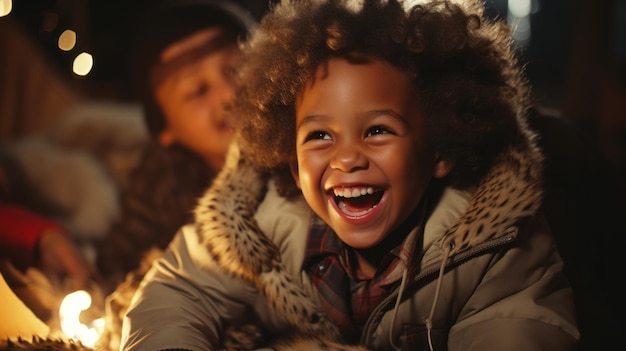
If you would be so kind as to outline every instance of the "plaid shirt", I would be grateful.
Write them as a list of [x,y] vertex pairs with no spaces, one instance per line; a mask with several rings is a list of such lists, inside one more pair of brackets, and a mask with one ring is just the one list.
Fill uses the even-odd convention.
[[318,289],[324,307],[329,317],[339,329],[346,342],[357,342],[360,338],[363,328],[371,312],[391,291],[398,286],[404,270],[407,269],[420,232],[414,224],[409,227],[410,231],[401,244],[394,248],[384,257],[373,278],[365,279],[358,274],[354,255],[332,230],[318,216],[314,216],[311,226],[306,250],[303,268],[310,277],[313,283]]

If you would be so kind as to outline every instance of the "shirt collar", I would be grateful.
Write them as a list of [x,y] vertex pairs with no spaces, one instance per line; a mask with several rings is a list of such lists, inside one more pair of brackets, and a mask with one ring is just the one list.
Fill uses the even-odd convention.
[[[324,256],[331,255],[339,256],[341,261],[347,263],[346,246],[329,226],[318,216],[314,213],[310,226],[304,260],[304,267],[306,268]],[[415,222],[419,224],[413,227],[401,243],[401,244],[393,248],[389,253],[400,260],[406,269],[409,267],[417,243],[423,232],[424,214],[425,216],[424,206],[418,206],[418,209],[411,215],[416,215],[421,217]],[[386,264],[392,263],[393,259],[385,259]]]

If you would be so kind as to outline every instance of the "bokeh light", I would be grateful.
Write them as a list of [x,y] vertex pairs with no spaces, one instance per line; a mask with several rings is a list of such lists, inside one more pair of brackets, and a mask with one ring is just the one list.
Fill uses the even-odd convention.
[[86,76],[91,70],[93,66],[93,58],[91,54],[85,52],[81,52],[74,60],[73,65],[73,71],[76,75],[81,76]]
[[11,12],[12,8],[12,0],[0,0],[0,17],[6,16],[7,15]]
[[73,49],[76,44],[76,34],[74,31],[67,29],[60,35],[58,41],[58,48],[64,51],[69,51]]

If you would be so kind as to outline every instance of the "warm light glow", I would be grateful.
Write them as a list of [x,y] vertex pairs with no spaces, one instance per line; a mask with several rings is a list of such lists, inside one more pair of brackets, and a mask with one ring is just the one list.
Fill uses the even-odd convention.
[[12,8],[12,0],[0,0],[0,17],[6,16],[7,15],[11,12]]
[[507,20],[512,30],[512,35],[517,44],[521,46],[525,46],[528,45],[531,39],[531,28],[530,15],[538,6],[531,0],[508,0],[508,13]]
[[62,332],[68,337],[81,342],[84,346],[93,347],[104,330],[104,319],[100,318],[93,321],[88,325],[82,324],[79,318],[82,311],[88,309],[91,305],[91,297],[89,293],[83,290],[78,290],[66,296],[61,303],[59,311],[60,324]]
[[64,51],[69,51],[73,49],[76,43],[76,34],[74,31],[67,29],[60,35],[58,41],[58,48]]
[[521,18],[529,16],[531,12],[531,0],[508,0],[508,10],[514,17]]
[[77,56],[74,60],[73,65],[73,72],[80,76],[86,76],[91,70],[93,66],[93,58],[89,53],[83,52]]

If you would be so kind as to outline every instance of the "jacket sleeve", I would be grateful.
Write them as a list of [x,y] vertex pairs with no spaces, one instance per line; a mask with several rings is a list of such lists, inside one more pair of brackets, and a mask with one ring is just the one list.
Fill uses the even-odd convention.
[[[262,326],[263,331],[272,334],[281,335],[289,325],[276,312],[270,297],[261,295],[257,288],[247,281],[230,275],[209,254],[208,248],[201,244],[195,225],[188,225],[178,232],[162,257],[156,260],[135,294],[127,311],[122,330],[122,350],[162,350],[166,349],[215,350],[225,339],[225,329],[232,325],[258,324]],[[293,201],[280,197],[271,180],[267,191],[254,216],[262,232],[279,248],[286,269],[294,278],[299,276],[311,211],[303,200]]]
[[540,219],[531,219],[522,225],[516,246],[493,256],[485,267],[486,271],[482,279],[461,311],[458,321],[451,329],[448,344],[450,350],[575,350],[579,336],[571,287],[562,274],[563,263],[557,251],[551,233]]
[[217,350],[224,321],[244,319],[254,305],[257,295],[255,289],[241,280],[231,277],[216,267],[215,263],[198,241],[198,237],[193,226],[185,226],[176,235],[162,257],[156,260],[134,296],[124,320],[121,338],[121,350],[148,350],[183,349],[196,351]]

